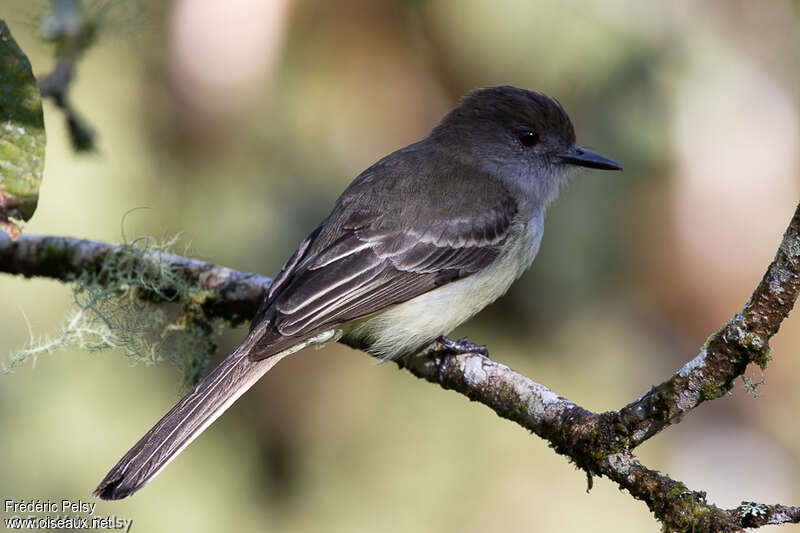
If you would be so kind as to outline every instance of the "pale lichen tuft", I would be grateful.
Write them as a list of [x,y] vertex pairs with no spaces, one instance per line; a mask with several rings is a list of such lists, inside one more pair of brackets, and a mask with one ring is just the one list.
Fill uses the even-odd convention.
[[181,371],[181,388],[186,389],[196,383],[203,375],[207,362],[216,349],[216,338],[223,328],[222,320],[211,318],[204,312],[204,304],[218,296],[213,291],[195,285],[186,280],[175,266],[159,257],[158,252],[165,252],[174,247],[177,237],[158,244],[148,237],[142,237],[99,257],[93,267],[86,269],[72,283],[75,307],[65,321],[58,335],[30,339],[26,346],[12,355],[2,370],[6,373],[37,356],[72,347],[90,351],[117,349],[122,351],[132,363],[155,364],[168,361]]

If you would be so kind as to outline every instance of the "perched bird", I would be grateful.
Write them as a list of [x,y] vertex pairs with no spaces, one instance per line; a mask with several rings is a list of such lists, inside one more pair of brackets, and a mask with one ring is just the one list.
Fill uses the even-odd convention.
[[[424,139],[386,156],[360,174],[341,195],[329,216],[301,242],[272,284],[243,342],[155,425],[109,472],[92,494],[103,499],[124,499],[147,483],[242,394],[282,358],[309,345],[336,339],[385,360],[409,355],[447,333],[505,293],[535,258],[542,237],[544,215],[574,165],[599,169],[621,169],[616,162],[576,145],[572,123],[561,105],[541,94],[506,85],[473,90]],[[471,351],[476,347],[464,342],[445,341],[452,350]]]

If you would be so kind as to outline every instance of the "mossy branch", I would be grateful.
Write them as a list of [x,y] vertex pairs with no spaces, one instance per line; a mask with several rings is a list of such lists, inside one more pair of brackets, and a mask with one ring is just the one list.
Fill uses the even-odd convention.
[[30,276],[46,276],[71,283],[76,305],[57,336],[30,340],[27,346],[13,355],[4,370],[8,371],[41,354],[71,346],[90,350],[121,349],[134,361],[150,364],[168,360],[181,370],[181,389],[188,389],[201,379],[210,356],[216,351],[215,336],[223,327],[241,324],[254,314],[271,280],[164,252],[174,243],[157,244],[148,238],[141,238],[123,246],[63,237],[34,236],[18,242],[0,241],[0,270]]
[[[800,507],[744,502],[734,509],[722,509],[707,502],[704,492],[689,489],[685,484],[643,465],[632,452],[638,445],[679,420],[703,402],[723,396],[751,362],[765,369],[770,357],[768,343],[794,305],[800,291],[800,209],[798,205],[775,258],[744,309],[710,337],[698,355],[668,379],[622,409],[597,414],[562,398],[550,389],[480,354],[454,354],[438,343],[397,363],[417,376],[467,396],[547,440],[557,452],[567,456],[591,476],[606,476],[639,500],[643,500],[667,531],[728,532],[771,524],[800,523]],[[152,260],[170,264],[177,284],[190,283],[212,295],[201,304],[206,314],[234,322],[253,316],[271,280],[159,251],[148,251],[128,265],[132,269],[146,269]],[[124,253],[123,247],[79,239],[25,235],[18,242],[0,241],[0,271],[28,276],[45,276],[71,282],[89,271],[99,272],[106,256]],[[170,289],[177,291],[181,288],[162,285],[148,297],[153,302],[169,300]]]
[[[45,277],[70,282],[87,273],[103,274],[105,262],[112,256],[125,257],[129,270],[143,272],[152,270],[153,263],[171,267],[178,279],[188,284],[212,293],[203,303],[206,312],[211,316],[223,319],[237,325],[244,323],[254,315],[272,279],[254,274],[239,272],[229,268],[145,247],[142,254],[130,253],[134,244],[120,245],[75,238],[38,235],[26,235],[18,241],[0,240],[0,272],[21,275],[27,277]],[[177,287],[163,286],[161,294],[153,293],[147,296],[155,303],[170,301],[169,290],[176,291]]]

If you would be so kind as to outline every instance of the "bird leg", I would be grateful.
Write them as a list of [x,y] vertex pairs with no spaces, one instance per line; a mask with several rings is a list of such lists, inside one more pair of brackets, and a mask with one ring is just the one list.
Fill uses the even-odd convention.
[[467,338],[462,338],[456,341],[444,336],[440,336],[436,342],[440,347],[440,348],[454,354],[463,354],[476,353],[485,357],[488,357],[488,348],[484,345],[479,345],[469,342]]

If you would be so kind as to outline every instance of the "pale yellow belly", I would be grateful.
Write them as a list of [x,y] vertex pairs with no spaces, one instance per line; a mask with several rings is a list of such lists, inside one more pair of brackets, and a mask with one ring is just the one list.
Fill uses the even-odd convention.
[[512,284],[532,262],[537,252],[541,238],[540,224],[519,224],[514,227],[505,248],[494,262],[483,270],[463,279],[445,285],[344,328],[343,342],[362,347],[375,356],[384,359],[393,359],[420,348],[452,330],[504,294]]

